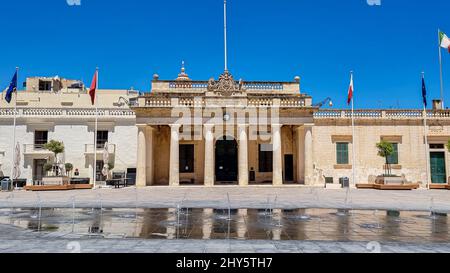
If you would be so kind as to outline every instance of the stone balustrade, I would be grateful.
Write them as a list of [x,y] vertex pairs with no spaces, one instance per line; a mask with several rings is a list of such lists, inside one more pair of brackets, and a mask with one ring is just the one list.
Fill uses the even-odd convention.
[[[173,98],[159,97],[157,96],[153,97],[149,96],[144,98],[145,103],[145,107],[151,107],[160,108],[180,106],[187,107],[202,107],[206,105],[207,98],[195,97],[185,97]],[[247,105],[253,107],[271,107],[277,105],[281,107],[286,107],[293,108],[304,107],[308,106],[305,97],[285,97],[287,98],[267,97],[262,96],[260,97],[249,97],[247,100]]]
[[208,82],[202,81],[173,81],[175,82],[170,82],[168,83],[169,87],[169,89],[190,89],[207,90],[208,84]]
[[[27,117],[50,116],[75,117],[95,117],[96,113],[96,109],[87,109],[89,108],[81,109],[76,109],[54,108],[17,108],[16,113],[17,117]],[[134,117],[135,113],[129,109],[98,109],[98,116],[105,117],[111,116],[114,117]],[[10,117],[14,116],[14,108],[0,108],[0,118],[5,117]]]
[[[424,119],[424,110],[355,110],[354,115],[355,119]],[[352,110],[320,110],[314,114],[314,119],[352,119]],[[426,113],[428,119],[450,119],[450,110],[428,110]]]
[[[208,82],[206,81],[174,81],[172,82],[167,82],[169,89],[194,89],[206,91],[208,86]],[[244,82],[243,87],[247,90],[284,90],[284,85],[283,83],[273,82]],[[240,83],[237,80],[236,83]]]
[[[94,154],[94,146],[96,146],[96,153],[103,153],[104,149],[104,145],[85,144],[84,154]],[[114,154],[116,151],[116,146],[117,145],[108,143],[108,153],[110,154]]]
[[284,88],[284,87],[283,83],[262,82],[261,82],[247,82],[243,85],[246,90],[283,90]]
[[23,147],[23,153],[26,154],[53,154],[53,153],[45,149],[43,144],[24,144]]

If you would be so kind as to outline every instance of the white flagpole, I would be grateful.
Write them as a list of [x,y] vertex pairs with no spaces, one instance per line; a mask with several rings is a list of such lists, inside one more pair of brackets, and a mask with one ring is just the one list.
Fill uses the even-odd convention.
[[224,0],[224,67],[225,71],[228,71],[227,51],[227,0]]
[[354,100],[355,94],[353,78],[353,71],[351,71],[351,75],[352,93],[353,91],[352,100],[352,140],[353,144],[352,151],[352,177],[354,186],[356,186],[356,148],[355,131],[355,127],[354,108]]
[[[425,148],[426,168],[426,169],[427,189],[430,190],[431,182],[431,176],[430,178],[431,172],[430,168],[429,155],[428,135],[427,120],[427,111],[425,103],[423,104],[424,112],[423,111],[424,119],[424,130]],[[424,81],[425,77],[425,73],[423,72],[422,72],[422,78]]]
[[440,41],[441,43],[440,34],[440,29],[438,29],[438,42],[439,56],[440,74],[440,88],[441,96],[442,108],[445,109],[444,96],[444,88],[443,75],[442,58],[442,51]]
[[97,163],[97,141],[98,121],[98,107],[97,103],[98,83],[98,77],[99,75],[98,70],[99,70],[97,66],[96,71],[96,81],[95,100],[95,122],[94,141],[94,151],[93,149],[94,155],[94,170],[93,187],[95,190],[96,186],[96,177],[97,171],[96,173]]
[[14,170],[16,146],[16,125],[17,113],[16,115],[17,109],[17,95],[18,83],[19,83],[18,79],[19,75],[18,70],[19,72],[19,67],[16,67],[16,86],[15,90],[13,90],[15,98],[14,99],[13,127],[13,141],[12,150],[12,154],[11,177],[10,178],[12,183],[11,187],[14,183],[14,179],[13,174],[14,176]]

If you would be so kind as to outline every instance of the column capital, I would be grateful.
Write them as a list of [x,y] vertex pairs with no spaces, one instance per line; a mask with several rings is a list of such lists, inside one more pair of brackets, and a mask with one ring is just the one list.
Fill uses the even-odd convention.
[[180,129],[182,125],[180,124],[170,124],[168,125],[172,128],[170,129],[176,129],[174,130],[179,129]]

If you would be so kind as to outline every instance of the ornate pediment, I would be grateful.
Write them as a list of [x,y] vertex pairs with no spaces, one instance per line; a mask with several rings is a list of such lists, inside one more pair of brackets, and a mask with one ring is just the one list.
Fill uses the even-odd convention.
[[227,71],[225,71],[219,78],[217,82],[213,79],[209,79],[207,90],[215,93],[222,96],[231,96],[242,93],[242,92],[246,90],[243,88],[243,82],[241,81],[237,82],[234,80],[232,74]]

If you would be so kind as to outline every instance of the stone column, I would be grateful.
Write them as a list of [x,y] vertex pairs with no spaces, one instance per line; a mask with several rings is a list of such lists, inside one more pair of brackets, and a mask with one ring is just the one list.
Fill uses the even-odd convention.
[[203,212],[202,232],[202,238],[203,240],[207,240],[211,239],[211,235],[212,231],[214,218],[213,217],[213,209],[204,209]]
[[214,125],[209,124],[205,124],[204,126],[205,130],[205,146],[204,179],[204,185],[207,186],[214,186],[215,179],[214,160],[214,135],[212,130],[213,130]]
[[297,167],[296,165],[297,171],[297,181],[300,185],[301,184],[305,182],[304,177],[304,149],[305,148],[304,141],[304,127],[300,126],[296,128],[297,149],[297,163],[296,161]]
[[273,157],[273,185],[275,186],[279,186],[283,185],[282,168],[282,157],[281,136],[281,125],[279,124],[272,124],[272,135]]
[[310,126],[306,126],[304,127],[305,133],[305,141],[304,146],[305,144],[304,153],[304,158],[305,170],[304,168],[305,176],[305,184],[307,185],[311,185],[313,180],[313,172],[314,168],[313,163],[313,154],[312,131],[312,127]]
[[146,183],[148,186],[153,185],[154,181],[153,182],[154,173],[154,169],[153,144],[153,138],[154,128],[150,126],[147,127],[146,136]]
[[247,125],[243,124],[244,125],[238,125],[239,135],[239,149],[238,153],[239,153],[238,157],[239,171],[239,186],[248,186],[249,182],[249,178],[248,157],[248,144],[247,129]]
[[146,142],[146,126],[138,126],[138,132],[137,153],[137,169],[136,186],[139,187],[145,187],[146,185],[146,173],[147,175],[146,168],[147,164],[146,155],[147,150],[146,147],[147,143]]
[[179,186],[179,130],[181,126],[178,124],[173,124],[175,125],[170,125],[171,129],[170,151],[169,177],[169,186]]

